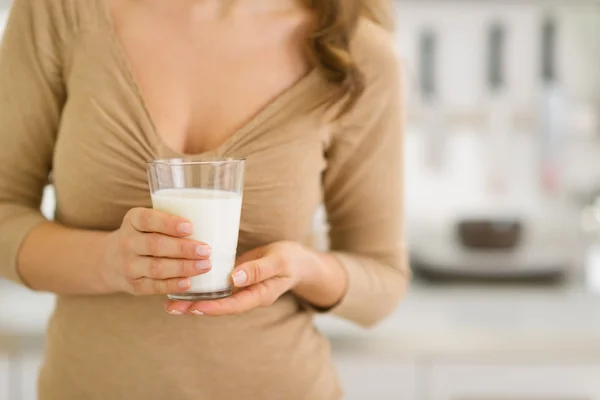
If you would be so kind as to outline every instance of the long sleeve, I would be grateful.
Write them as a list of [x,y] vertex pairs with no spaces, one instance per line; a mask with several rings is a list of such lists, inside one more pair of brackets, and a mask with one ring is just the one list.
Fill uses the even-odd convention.
[[0,277],[20,282],[17,270],[17,256],[22,243],[30,231],[45,220],[39,210],[44,186],[47,182],[52,165],[54,145],[57,135],[61,110],[66,96],[61,75],[63,36],[53,21],[57,8],[49,6],[50,1],[27,0],[14,0],[0,49]]
[[348,277],[348,289],[340,304],[333,309],[333,313],[364,326],[371,326],[394,311],[406,289],[410,278],[403,233],[402,131],[401,72],[395,53],[383,45],[378,47],[376,57],[372,57],[365,71],[367,86],[365,92],[350,113],[341,119],[328,151],[328,166],[324,177],[325,201],[330,229],[330,249],[345,269]]

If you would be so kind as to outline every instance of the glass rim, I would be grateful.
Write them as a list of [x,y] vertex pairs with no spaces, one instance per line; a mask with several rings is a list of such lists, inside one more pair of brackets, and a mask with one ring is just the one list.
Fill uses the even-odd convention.
[[246,158],[242,157],[229,157],[225,158],[218,158],[203,160],[188,160],[184,158],[170,158],[153,160],[147,162],[147,165],[152,166],[182,166],[205,165],[210,165],[233,164],[240,163],[246,161]]

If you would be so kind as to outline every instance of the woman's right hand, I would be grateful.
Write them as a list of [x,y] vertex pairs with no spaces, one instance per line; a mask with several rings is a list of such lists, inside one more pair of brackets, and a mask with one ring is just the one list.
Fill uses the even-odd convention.
[[190,277],[206,273],[211,270],[210,258],[210,248],[207,244],[186,238],[193,232],[193,225],[187,220],[152,209],[134,208],[127,213],[120,228],[107,236],[104,245],[103,275],[105,283],[111,290],[139,295],[167,294],[186,292],[191,286]]

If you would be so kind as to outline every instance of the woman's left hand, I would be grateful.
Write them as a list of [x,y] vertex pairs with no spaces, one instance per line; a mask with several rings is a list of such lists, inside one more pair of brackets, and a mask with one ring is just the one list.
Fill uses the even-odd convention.
[[283,294],[293,289],[305,280],[310,271],[321,263],[317,254],[294,242],[277,242],[272,244],[252,250],[238,258],[237,265],[232,274],[234,284],[239,290],[229,297],[221,299],[195,302],[175,301],[168,301],[165,306],[166,311],[175,315],[189,314],[213,316],[233,315],[249,311],[255,308],[268,306],[272,304]]

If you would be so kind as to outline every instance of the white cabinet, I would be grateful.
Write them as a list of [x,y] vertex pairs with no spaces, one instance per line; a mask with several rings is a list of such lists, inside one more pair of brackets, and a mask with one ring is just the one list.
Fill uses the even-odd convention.
[[0,355],[0,400],[9,400],[9,361],[8,357]]
[[600,400],[600,364],[562,364],[558,362],[551,364],[488,363],[490,364],[478,363],[444,363],[436,362],[430,369],[428,374],[429,378],[426,400],[538,400],[542,399],[563,400]]
[[412,362],[392,357],[370,356],[340,354],[334,356],[335,360],[345,393],[344,400],[363,400],[367,399],[388,400],[418,400],[415,393],[416,371],[416,365]]
[[20,356],[14,356],[10,357],[0,355],[0,400],[37,400],[37,381],[38,373],[42,360],[42,354],[32,354],[24,354]]
[[20,383],[21,385],[20,390],[21,400],[37,400],[37,382],[39,370],[42,362],[42,354],[24,354],[20,360],[20,377],[21,375]]

